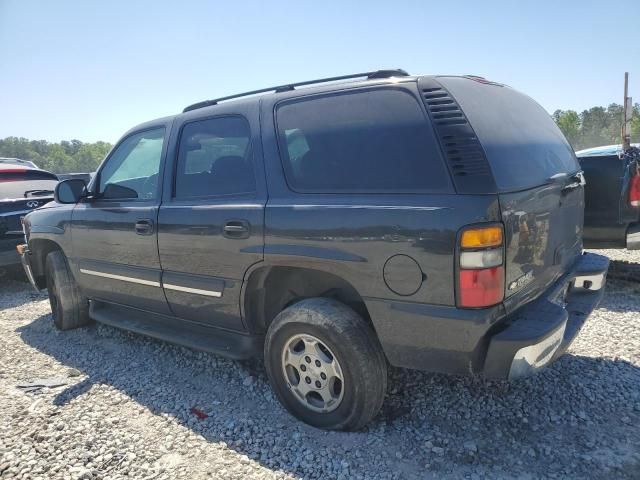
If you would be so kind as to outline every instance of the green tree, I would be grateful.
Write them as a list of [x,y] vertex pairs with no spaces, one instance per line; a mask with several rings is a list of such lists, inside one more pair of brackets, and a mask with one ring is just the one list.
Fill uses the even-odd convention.
[[[556,110],[552,116],[558,126],[575,150],[613,144],[621,144],[621,130],[623,118],[623,110],[621,105],[613,103],[606,107],[593,107],[578,114],[570,110]],[[640,143],[640,103],[633,106],[631,139],[633,143]]]
[[8,137],[0,140],[0,157],[13,157],[32,161],[42,168],[56,173],[93,172],[111,148],[111,144],[106,142],[84,143],[78,140],[64,141],[57,143],[48,142],[44,140],[31,140],[24,138]]
[[580,135],[581,122],[578,113],[572,110],[564,111],[560,110],[556,110],[553,115],[553,118],[569,142],[574,145],[578,142]]

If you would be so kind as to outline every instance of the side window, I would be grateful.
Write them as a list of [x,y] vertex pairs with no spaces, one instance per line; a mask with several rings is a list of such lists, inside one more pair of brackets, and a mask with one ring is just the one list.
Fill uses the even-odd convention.
[[287,182],[292,189],[299,192],[346,193],[422,192],[435,193],[453,192],[449,175],[433,131],[417,99],[406,91],[387,88],[374,90],[340,93],[327,96],[306,97],[281,104],[276,111],[280,149]]
[[178,155],[174,195],[176,199],[183,199],[254,192],[256,187],[250,147],[250,130],[247,122],[243,117],[230,116],[209,119],[188,123],[182,130]]
[[165,132],[164,127],[134,134],[126,138],[117,148],[99,173],[99,193],[105,198],[129,198],[152,199],[156,197],[161,158]]

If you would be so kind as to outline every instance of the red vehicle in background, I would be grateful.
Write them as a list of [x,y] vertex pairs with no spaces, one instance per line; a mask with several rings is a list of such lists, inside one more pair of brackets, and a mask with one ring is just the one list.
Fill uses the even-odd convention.
[[55,174],[38,168],[33,162],[11,158],[0,158],[0,273],[20,265],[20,258],[15,247],[23,241],[23,233],[21,223],[21,218],[31,211],[53,201],[53,192],[58,182],[58,178]]

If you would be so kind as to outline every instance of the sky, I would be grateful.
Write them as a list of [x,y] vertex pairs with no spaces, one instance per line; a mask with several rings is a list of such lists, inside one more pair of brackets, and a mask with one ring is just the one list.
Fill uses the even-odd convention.
[[72,139],[115,142],[128,128],[147,120],[180,112],[188,103],[279,84],[384,68],[402,68],[413,74],[474,74],[509,85],[530,95],[551,113],[557,109],[583,110],[595,106],[622,103],[624,71],[630,71],[630,94],[640,101],[640,0],[437,1],[387,0],[336,1],[218,1],[194,0],[170,1],[0,0],[0,138],[15,136],[56,141]]

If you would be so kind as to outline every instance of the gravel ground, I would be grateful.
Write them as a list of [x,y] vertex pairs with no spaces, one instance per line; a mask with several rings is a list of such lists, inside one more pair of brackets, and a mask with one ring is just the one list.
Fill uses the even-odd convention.
[[[210,478],[571,478],[640,478],[640,325],[638,321],[640,284],[617,280],[609,281],[604,301],[585,326],[567,355],[537,376],[511,384],[394,369],[383,412],[363,433],[321,432],[294,420],[280,407],[271,392],[261,365],[238,363],[101,326],[63,333],[54,330],[46,296],[35,294],[23,283],[0,279],[0,478],[135,478],[139,479]],[[28,393],[17,387],[22,381],[59,376],[69,384]],[[613,259],[640,262],[640,254],[606,250]]]

